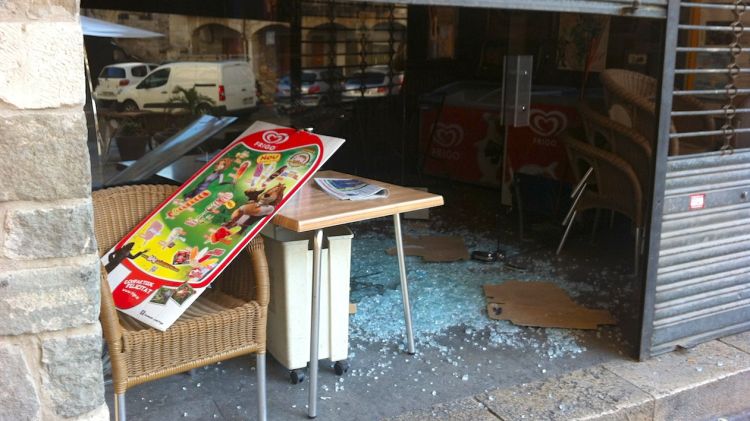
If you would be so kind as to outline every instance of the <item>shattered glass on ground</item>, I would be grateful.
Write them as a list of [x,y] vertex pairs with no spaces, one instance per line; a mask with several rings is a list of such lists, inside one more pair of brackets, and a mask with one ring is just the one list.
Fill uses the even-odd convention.
[[[542,357],[553,358],[579,354],[586,348],[578,342],[579,332],[575,330],[519,327],[507,321],[491,320],[486,313],[486,301],[482,288],[483,284],[498,284],[511,279],[526,281],[552,281],[564,289],[574,298],[583,294],[596,295],[598,280],[612,277],[608,270],[600,270],[587,276],[585,281],[569,279],[571,262],[563,261],[550,253],[549,248],[538,250],[523,249],[517,244],[500,244],[508,259],[515,262],[525,270],[521,271],[505,268],[503,262],[485,263],[471,260],[446,263],[427,263],[418,257],[406,256],[406,264],[415,341],[418,348],[430,347],[440,349],[446,356],[454,351],[440,345],[440,340],[451,328],[462,327],[465,335],[478,346],[496,348],[530,348]],[[386,255],[385,250],[395,244],[390,220],[352,225],[356,235],[352,245],[351,301],[357,303],[358,311],[350,320],[350,341],[366,343],[404,341],[405,331],[397,258]],[[442,218],[434,217],[430,224],[440,228],[430,228],[426,223],[418,221],[405,221],[405,235],[454,235],[463,237],[468,250],[493,250],[497,247],[495,235],[461,228],[451,230]],[[598,309],[612,307],[600,301]]]

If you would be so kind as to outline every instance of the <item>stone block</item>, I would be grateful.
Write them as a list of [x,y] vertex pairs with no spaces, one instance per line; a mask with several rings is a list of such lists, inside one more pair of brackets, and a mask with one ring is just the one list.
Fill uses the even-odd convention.
[[472,398],[463,399],[436,405],[428,409],[412,411],[392,418],[388,418],[387,421],[429,421],[433,420],[468,421],[496,421],[499,419],[490,412],[483,404]]
[[74,19],[78,11],[78,1],[74,0],[5,0],[0,3],[0,20],[9,20],[26,19],[30,20],[43,19],[58,19],[63,18]]
[[76,21],[64,22],[0,22],[0,91],[0,101],[19,109],[40,109],[83,104],[85,100],[85,82],[83,62],[83,40],[80,24]]
[[655,398],[655,419],[672,419],[689,420],[707,419],[714,415],[737,412],[750,408],[750,402],[747,398],[750,394],[750,355],[738,349],[718,341],[712,341],[687,350],[675,351],[638,363],[613,362],[604,364],[605,367]]
[[50,268],[0,272],[0,312],[3,316],[3,323],[0,323],[0,335],[14,335],[59,330],[98,322],[100,300],[99,289],[99,264],[92,259],[89,265],[81,266],[61,266]]
[[568,373],[559,377],[505,389],[498,389],[479,396],[478,399],[493,413],[504,419],[511,420],[530,419],[561,420],[579,419],[624,420],[651,420],[653,404],[650,396],[601,366]]
[[41,419],[40,406],[40,400],[34,385],[32,374],[23,356],[22,351],[13,345],[0,343],[0,420],[15,420],[20,421]]
[[43,339],[42,344],[42,362],[46,375],[42,376],[43,392],[53,402],[55,412],[59,415],[65,417],[79,416],[94,410],[104,403],[104,394],[101,359],[102,346],[101,333],[98,324],[92,326],[91,332],[87,334],[72,335]]
[[47,258],[74,257],[92,253],[96,251],[93,230],[93,210],[90,200],[51,207],[28,208],[16,209],[9,209],[6,213],[2,254],[10,259],[25,260]]
[[89,197],[91,188],[91,177],[89,157],[86,142],[87,137],[85,116],[79,109],[66,112],[42,113],[29,113],[0,116],[0,201],[23,200],[50,200]]

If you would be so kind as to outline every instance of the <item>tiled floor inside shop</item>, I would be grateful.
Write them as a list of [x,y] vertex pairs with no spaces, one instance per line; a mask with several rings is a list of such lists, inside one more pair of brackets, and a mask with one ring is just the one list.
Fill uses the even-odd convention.
[[[497,191],[423,176],[408,184],[423,186],[445,197],[445,206],[431,210],[429,220],[403,220],[404,235],[453,235],[463,237],[468,250],[495,250],[498,239],[507,261],[517,268],[508,268],[503,262],[485,263],[470,260],[447,263],[425,263],[418,257],[406,257],[417,350],[417,355],[406,355],[403,317],[397,260],[384,251],[394,245],[392,220],[388,218],[348,225],[353,232],[351,275],[351,301],[357,304],[356,314],[350,316],[350,371],[342,377],[335,375],[331,362],[321,361],[318,418],[324,420],[375,420],[504,387],[533,381],[614,360],[633,359],[640,322],[640,282],[632,274],[632,234],[628,220],[616,218],[612,227],[604,217],[595,237],[591,237],[591,220],[585,220],[574,229],[562,254],[554,254],[562,231],[558,221],[527,220],[524,240],[519,239],[517,219],[500,208]],[[246,356],[132,388],[126,395],[128,417],[134,420],[195,419],[255,419],[256,411],[255,357]],[[488,319],[481,285],[509,280],[553,281],[582,305],[610,310],[619,324],[589,331],[515,326],[508,322]],[[309,381],[291,385],[288,370],[270,357],[267,368],[268,415],[271,420],[305,419]],[[113,409],[111,383],[106,388],[108,403]]]

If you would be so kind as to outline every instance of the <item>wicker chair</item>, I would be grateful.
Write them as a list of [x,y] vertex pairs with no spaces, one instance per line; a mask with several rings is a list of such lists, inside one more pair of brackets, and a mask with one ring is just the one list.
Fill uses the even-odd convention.
[[613,153],[628,163],[635,172],[639,180],[642,192],[646,198],[651,193],[653,163],[652,158],[652,148],[647,139],[634,130],[619,123],[599,113],[586,104],[580,103],[578,109],[584,127],[587,143]]
[[[656,128],[658,116],[655,104],[658,86],[656,79],[640,73],[622,69],[606,69],[600,75],[605,91],[605,95],[610,118],[626,126],[634,129],[646,138],[654,150]],[[670,155],[686,154],[716,150],[721,146],[716,136],[701,137],[680,139],[671,139],[669,151]],[[709,115],[701,117],[673,117],[671,123],[671,132],[689,132],[715,130],[716,126],[714,119]],[[700,100],[689,96],[673,96],[673,111],[704,110],[708,109]]]
[[639,180],[636,174],[627,162],[610,152],[601,149],[576,139],[564,133],[561,137],[568,153],[572,170],[579,181],[584,179],[585,168],[591,168],[593,181],[585,184],[575,198],[569,213],[570,217],[565,219],[568,223],[557,250],[557,255],[561,252],[570,230],[578,213],[591,209],[606,209],[618,212],[630,218],[635,226],[635,245],[634,266],[636,273],[639,267],[639,258],[641,251],[641,237],[644,225],[643,198]]
[[[265,373],[266,327],[269,293],[269,273],[262,240],[259,235],[247,247],[247,253],[240,253],[216,281],[187,310],[170,328],[163,332],[151,328],[116,310],[103,267],[101,282],[101,308],[100,321],[112,364],[112,374],[117,420],[125,421],[125,392],[133,386],[245,354],[256,353],[259,419],[266,420]],[[104,189],[93,193],[95,231],[100,256],[107,251],[175,190],[175,186],[161,185],[137,185]]]

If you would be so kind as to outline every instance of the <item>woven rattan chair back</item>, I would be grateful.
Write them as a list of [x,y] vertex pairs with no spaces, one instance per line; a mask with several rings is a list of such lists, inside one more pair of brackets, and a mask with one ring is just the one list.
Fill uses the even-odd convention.
[[655,79],[639,73],[621,69],[605,69],[600,76],[602,84],[604,88],[609,117],[615,121],[627,127],[631,127],[653,142],[656,131],[656,120],[655,101],[657,84]]
[[[557,254],[561,252],[571,228],[580,212],[590,209],[606,209],[620,213],[630,218],[635,226],[634,247],[634,273],[638,273],[643,241],[642,235],[644,231],[643,196],[638,178],[636,174],[628,163],[613,153],[573,138],[568,134],[562,134],[562,138],[575,176],[583,184],[583,188],[576,194],[573,204],[564,223],[568,223],[557,249]],[[591,174],[588,178],[584,175],[591,168]]]
[[[656,104],[658,83],[656,79],[640,73],[622,69],[606,69],[599,75],[604,88],[609,117],[619,123],[635,130],[648,140],[652,150],[655,150],[657,117]],[[715,150],[720,146],[719,140],[713,135],[693,138],[677,139],[670,140],[669,155],[674,155]],[[677,132],[682,133],[715,130],[716,126],[714,119],[709,115],[698,117],[674,117],[671,121],[671,132]],[[673,96],[673,111],[690,111],[705,110],[709,108],[696,98],[688,96]]]
[[579,179],[583,177],[584,168],[593,168],[593,183],[590,183],[591,188],[586,190],[576,206],[578,211],[594,208],[610,209],[618,212],[630,218],[637,227],[643,227],[643,197],[638,177],[628,163],[613,153],[601,149],[576,139],[567,134],[562,136],[574,174]]
[[634,130],[618,123],[594,110],[586,104],[580,103],[578,109],[586,135],[587,142],[592,145],[611,152],[624,160],[635,172],[639,180],[642,192],[646,197],[651,190],[653,165],[652,158],[652,150],[648,141],[640,134]]

